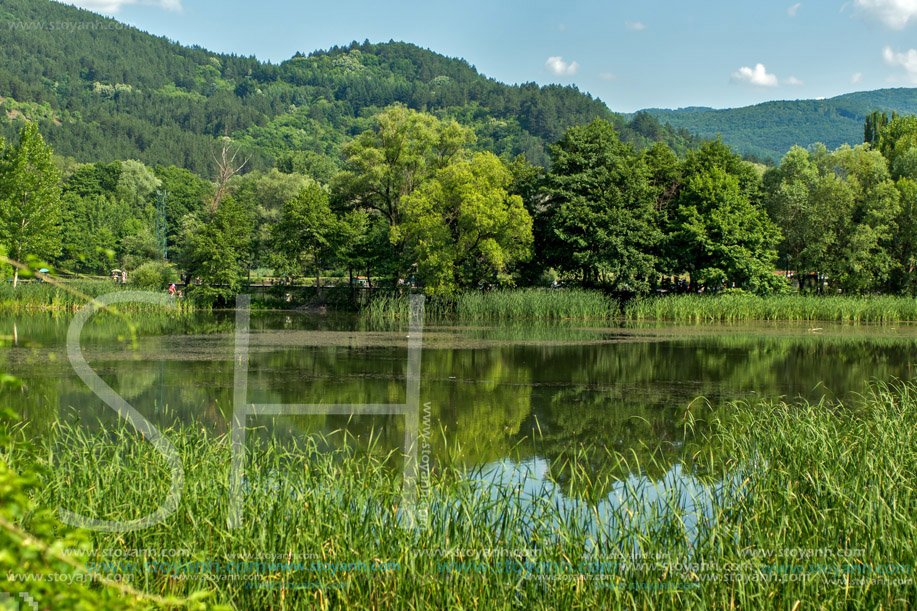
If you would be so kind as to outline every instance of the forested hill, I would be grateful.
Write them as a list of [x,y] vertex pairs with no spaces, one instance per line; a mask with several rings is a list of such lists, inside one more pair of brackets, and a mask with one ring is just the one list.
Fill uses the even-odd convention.
[[735,150],[778,162],[793,145],[805,146],[818,142],[824,143],[831,150],[843,144],[857,145],[863,142],[863,126],[866,115],[875,110],[908,114],[917,113],[917,89],[900,88],[851,93],[828,99],[769,102],[747,107],[721,110],[699,107],[674,110],[652,109],[645,111],[664,123],[684,129],[703,137],[711,137],[721,133],[724,142],[732,146]]
[[337,159],[341,143],[370,127],[374,112],[396,102],[474,127],[480,148],[513,155],[523,152],[534,163],[546,164],[545,145],[557,141],[568,127],[602,117],[613,121],[625,140],[639,147],[661,139],[681,153],[694,142],[690,134],[666,128],[645,114],[630,122],[610,111],[602,102],[571,87],[524,85],[509,86],[485,77],[463,60],[448,58],[407,43],[356,44],[296,56],[278,66],[249,57],[211,53],[199,47],[186,47],[84,10],[46,0],[4,0],[0,6],[0,135],[12,137],[23,118],[39,120],[40,129],[57,153],[84,162],[135,158],[148,164],[175,164],[205,175],[210,173],[212,138],[228,133],[248,146],[253,154],[250,169],[265,169],[292,151],[310,151],[312,165],[319,167]]

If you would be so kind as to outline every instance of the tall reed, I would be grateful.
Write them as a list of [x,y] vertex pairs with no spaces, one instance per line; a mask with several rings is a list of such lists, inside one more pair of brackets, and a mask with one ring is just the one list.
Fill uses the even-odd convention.
[[[92,533],[91,563],[123,558],[137,550],[188,550],[185,555],[95,567],[134,575],[134,585],[163,596],[185,596],[202,587],[215,593],[215,601],[246,609],[307,608],[670,609],[793,608],[812,600],[823,608],[903,608],[917,597],[913,576],[917,530],[917,385],[877,384],[854,405],[771,402],[735,405],[709,431],[710,453],[691,457],[691,473],[670,472],[664,486],[638,477],[650,468],[611,448],[571,448],[547,467],[548,478],[506,478],[500,467],[466,470],[457,446],[435,454],[417,502],[429,510],[413,528],[405,521],[398,453],[336,433],[339,449],[326,452],[330,440],[314,435],[293,446],[252,436],[243,489],[244,522],[238,530],[227,527],[230,438],[189,425],[164,430],[185,462],[185,493],[177,511],[155,527],[127,533]],[[156,508],[168,488],[168,471],[147,443],[129,431],[61,423],[32,460],[46,461],[46,479],[36,491],[37,503],[108,519],[129,519]],[[547,490],[552,473],[577,481],[576,489],[604,491],[562,501]],[[594,470],[594,451],[633,476],[610,480]],[[691,405],[684,410],[687,430],[698,428]],[[5,456],[14,468],[22,458],[14,445]],[[241,560],[257,563],[231,569],[229,563]]]
[[[518,320],[557,320],[561,319],[602,320],[613,318],[620,315],[620,307],[616,301],[599,291],[575,289],[552,290],[548,289],[527,288],[486,291],[465,291],[450,297],[429,297],[425,306],[427,319],[433,321],[455,320],[464,322]],[[373,322],[390,322],[407,319],[409,314],[409,296],[381,295],[374,297],[363,314]]]
[[917,300],[907,297],[885,296],[856,297],[838,296],[805,296],[795,295],[779,296],[683,294],[630,300],[624,307],[624,317],[630,321],[661,320],[692,322],[778,321],[813,321],[865,323],[894,323],[906,321],[917,321]]
[[[11,285],[0,285],[0,311],[51,310],[76,310],[87,304],[88,298],[96,298],[104,294],[119,291],[139,289],[130,285],[122,285],[111,281],[91,280],[66,280],[57,285],[46,282],[42,283],[36,282],[23,283],[13,289]],[[134,311],[162,309],[152,304],[138,303],[123,303],[117,305],[116,309],[124,311]],[[195,308],[192,299],[175,299],[175,305],[182,310],[189,310]],[[162,294],[167,295],[168,291],[162,290]]]

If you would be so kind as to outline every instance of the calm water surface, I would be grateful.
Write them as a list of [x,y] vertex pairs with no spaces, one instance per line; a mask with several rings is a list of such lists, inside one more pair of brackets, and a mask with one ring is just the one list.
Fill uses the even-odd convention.
[[[638,472],[615,474],[620,486],[637,479],[653,486],[691,485],[679,460],[686,442],[682,418],[689,403],[702,396],[715,408],[729,401],[799,396],[815,402],[825,396],[854,402],[870,380],[911,379],[917,364],[917,329],[913,326],[847,326],[823,324],[695,325],[634,325],[570,322],[503,325],[426,325],[422,352],[420,401],[427,406],[436,454],[457,446],[470,467],[501,485],[521,486],[535,494],[551,494],[568,503],[576,496],[553,466],[571,449],[580,446],[632,451],[646,467]],[[83,330],[83,354],[101,377],[144,416],[161,427],[180,419],[219,433],[227,433],[232,409],[234,312],[185,315],[154,314],[136,318],[137,343],[128,342],[128,325],[110,316],[96,316]],[[249,400],[254,403],[404,403],[407,345],[406,328],[374,330],[351,317],[255,311],[251,319]],[[0,399],[45,430],[56,418],[78,419],[89,426],[116,417],[73,373],[63,347],[70,315],[11,315],[0,320],[0,371],[23,378],[24,388],[2,392]],[[403,416],[298,416],[249,419],[256,432],[290,440],[321,431],[333,443],[344,429],[363,440],[374,434],[385,451],[399,448],[405,431]],[[590,502],[614,505],[616,490],[613,485]]]

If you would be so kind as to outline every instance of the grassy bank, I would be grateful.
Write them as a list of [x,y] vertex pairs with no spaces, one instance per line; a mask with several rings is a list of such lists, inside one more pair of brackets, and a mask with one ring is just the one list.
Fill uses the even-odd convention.
[[[899,608],[917,596],[912,580],[917,532],[917,386],[879,386],[856,405],[737,404],[715,427],[710,440],[727,462],[708,456],[696,456],[691,488],[673,489],[656,500],[632,478],[618,483],[618,501],[607,512],[583,502],[562,508],[547,495],[522,496],[523,485],[487,488],[484,473],[464,471],[456,447],[434,457],[429,479],[420,479],[419,500],[430,515],[415,528],[402,528],[400,470],[385,449],[348,442],[336,452],[322,452],[323,440],[312,437],[293,448],[251,438],[244,498],[245,525],[235,531],[227,528],[229,439],[191,426],[165,431],[185,463],[185,485],[180,507],[160,525],[126,534],[90,533],[92,552],[82,556],[82,562],[131,561],[95,567],[106,572],[131,574],[135,588],[180,599],[202,589],[213,592],[213,599],[240,609],[316,608],[655,609],[792,608],[815,602],[823,608]],[[45,477],[32,492],[36,504],[108,519],[132,519],[154,509],[168,490],[169,473],[150,446],[133,435],[63,424],[37,453],[6,449],[2,458],[16,469],[37,461]],[[590,451],[624,465],[633,459],[606,449],[573,449],[549,470],[598,485]],[[152,558],[146,566],[130,555],[137,550],[188,550],[181,556]],[[678,500],[690,489],[700,514]],[[241,559],[257,563],[241,569],[227,564]],[[20,521],[28,529],[31,518],[27,513]],[[686,426],[694,426],[688,408]]]
[[[719,322],[766,321],[794,321],[864,323],[896,323],[917,320],[917,300],[909,297],[885,296],[856,297],[838,296],[781,296],[680,294],[630,299],[621,307],[616,300],[598,291],[575,289],[552,290],[540,289],[514,289],[486,292],[465,292],[450,298],[431,298],[427,300],[427,319],[432,321],[453,320],[461,322],[523,320],[603,320],[621,318],[630,321]],[[364,316],[372,322],[390,322],[408,319],[408,296],[379,295],[375,297],[363,311]]]
[[761,297],[753,295],[709,295],[683,294],[630,300],[624,307],[624,318],[633,321],[658,320],[688,322],[788,321],[806,321],[894,323],[908,321],[917,321],[917,300],[909,297],[885,296],[857,297],[835,296],[802,296],[798,295]]
[[[90,298],[96,298],[102,295],[118,291],[143,290],[135,286],[118,284],[108,280],[68,280],[58,285],[47,283],[31,282],[21,284],[14,289],[8,284],[0,286],[0,311],[15,312],[33,310],[76,310],[84,306]],[[132,311],[154,309],[162,309],[152,304],[136,303],[119,303],[116,308],[122,311]],[[176,300],[176,306],[183,310],[193,309],[193,302],[189,299]],[[168,291],[162,290],[162,294],[167,296]]]
[[[718,295],[679,294],[630,299],[622,306],[613,298],[597,290],[523,288],[491,291],[466,291],[451,297],[427,297],[425,305],[426,320],[430,322],[484,322],[544,320],[607,320],[692,322],[793,321],[863,323],[917,322],[917,298],[891,296],[870,296],[866,297],[778,295],[764,297],[744,294]],[[39,283],[24,284],[14,290],[8,286],[0,287],[0,311],[57,310],[76,310],[92,298],[114,291],[137,289],[104,281],[69,281],[62,287]],[[310,305],[331,311],[351,312],[358,308],[354,301],[354,292],[348,287],[323,288],[319,295],[313,287],[278,287],[252,289],[254,307],[270,309],[293,309]],[[372,324],[388,324],[409,319],[409,296],[381,292],[372,296],[359,312],[362,318]],[[154,309],[159,306],[135,303],[116,306],[121,311]],[[181,310],[191,310],[197,307],[193,295],[175,301]]]

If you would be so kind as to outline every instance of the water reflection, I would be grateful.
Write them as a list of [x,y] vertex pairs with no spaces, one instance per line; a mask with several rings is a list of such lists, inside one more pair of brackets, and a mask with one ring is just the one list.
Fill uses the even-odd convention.
[[[594,507],[613,502],[615,491],[629,482],[684,482],[699,441],[684,428],[688,405],[701,426],[727,400],[786,396],[851,398],[872,379],[911,378],[917,331],[911,327],[826,327],[816,334],[803,325],[723,326],[719,327],[596,325],[575,324],[500,326],[427,326],[422,357],[421,403],[429,406],[434,464],[448,453],[487,471],[504,467],[509,458],[538,476],[525,480],[552,486],[539,492]],[[226,434],[232,409],[233,312],[192,314],[145,314],[135,319],[138,343],[132,346],[126,324],[115,318],[97,315],[85,328],[84,354],[101,377],[153,423],[164,427],[177,420]],[[374,330],[354,318],[293,313],[253,312],[248,400],[259,403],[404,403],[407,345],[405,328]],[[115,415],[74,376],[62,346],[70,316],[40,314],[11,316],[0,322],[0,369],[24,379],[23,388],[3,390],[0,399],[45,432],[56,418],[75,418],[89,426],[112,421]],[[382,449],[400,448],[406,426],[402,417],[311,416],[258,419],[256,434],[292,439],[316,432],[327,434],[345,428],[359,440],[378,435]],[[581,476],[569,470],[569,453],[589,450]],[[703,394],[712,406],[693,400]]]

